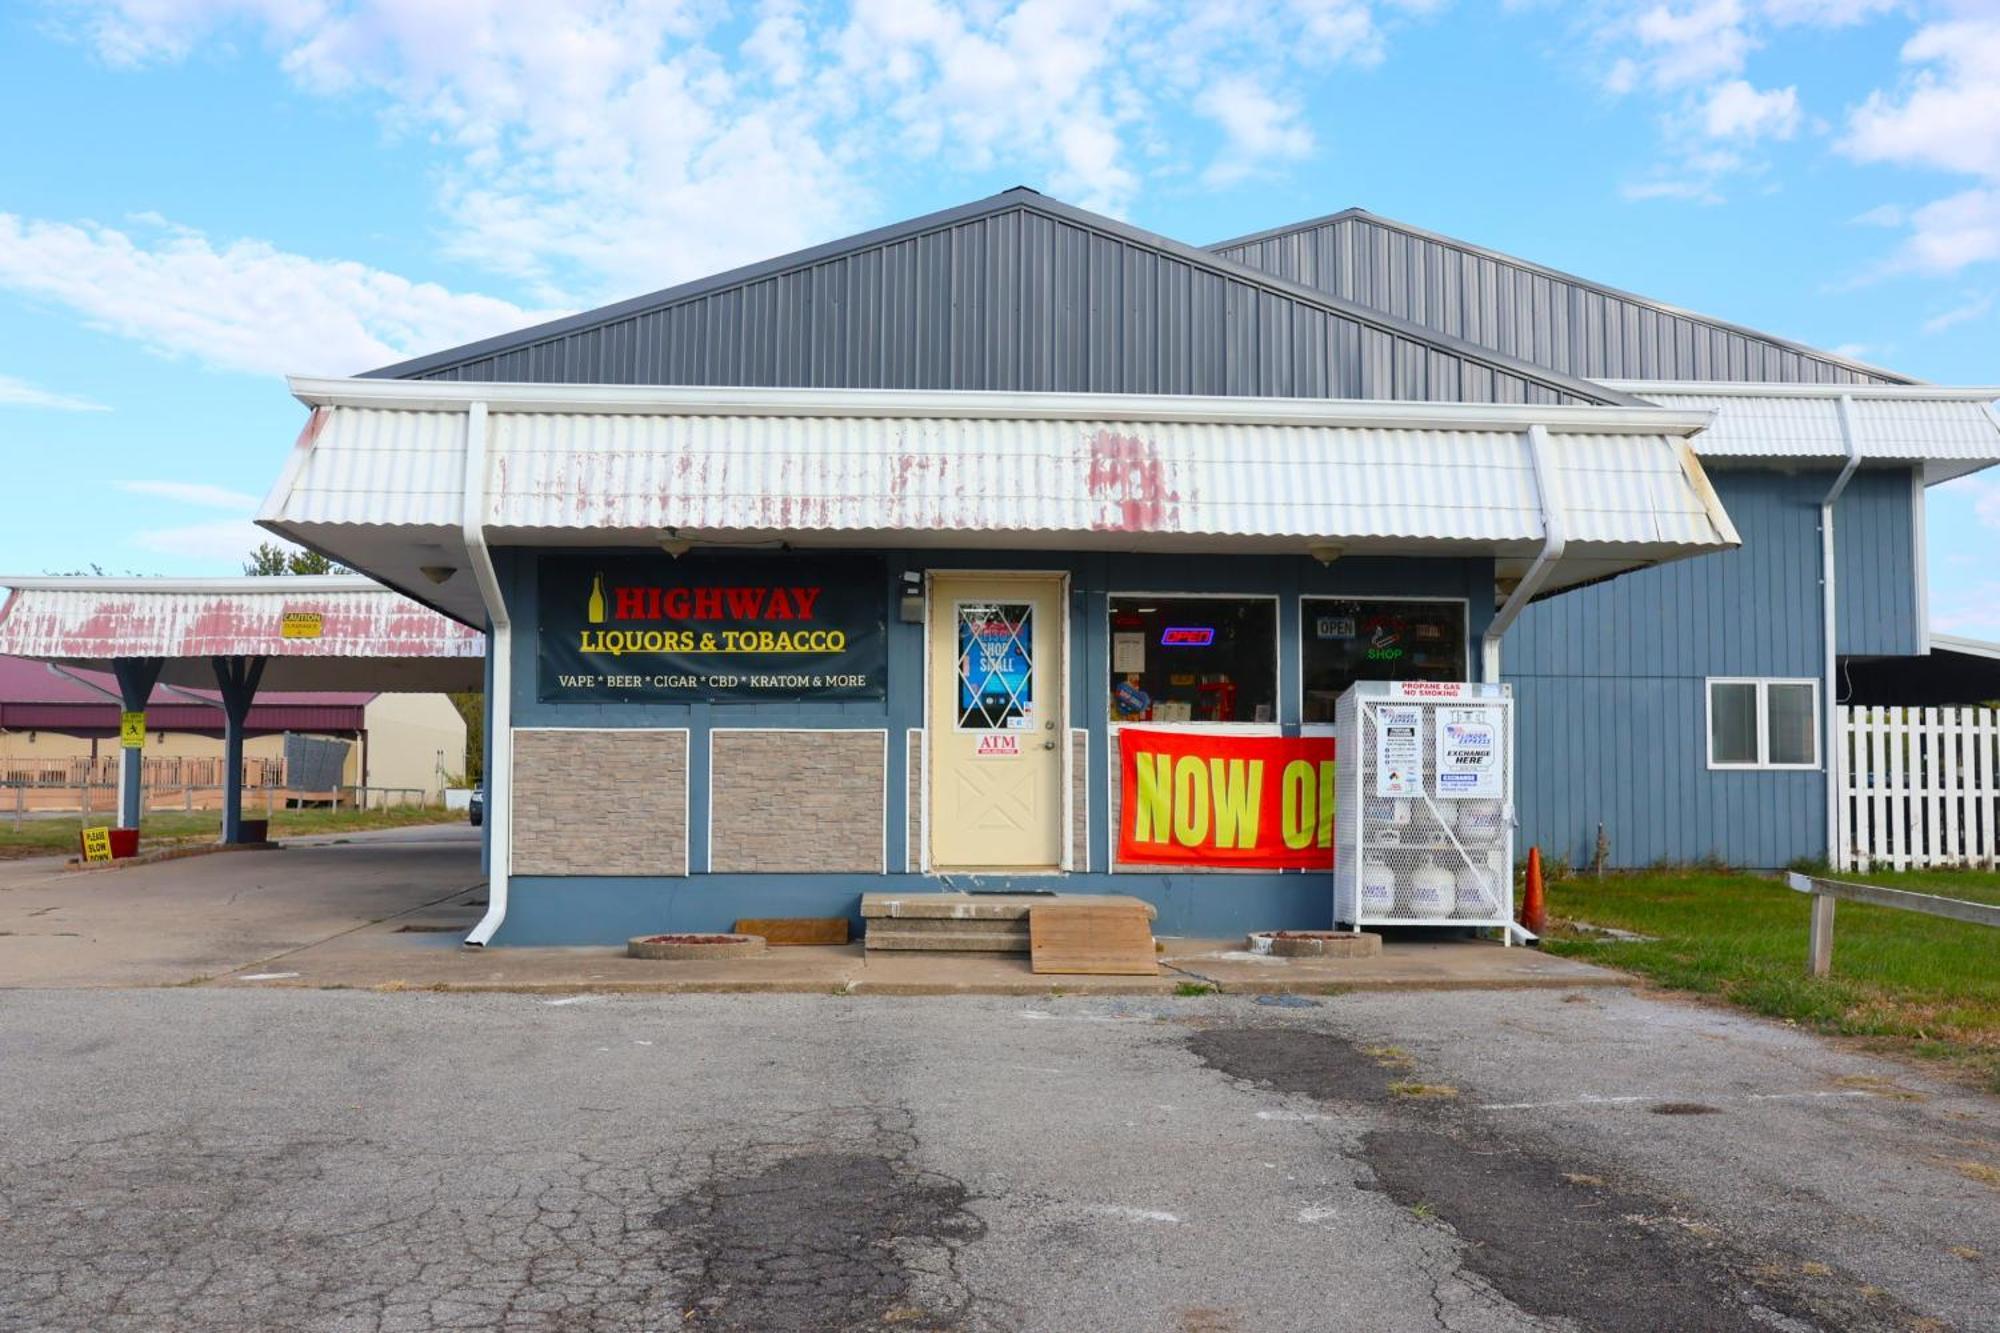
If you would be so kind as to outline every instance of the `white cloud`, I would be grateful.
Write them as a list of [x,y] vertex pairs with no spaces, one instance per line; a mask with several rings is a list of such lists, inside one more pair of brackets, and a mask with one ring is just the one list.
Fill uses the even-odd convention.
[[98,327],[129,337],[163,354],[193,357],[215,368],[265,374],[290,372],[349,373],[521,326],[547,316],[494,298],[458,293],[352,262],[316,259],[277,250],[264,242],[243,240],[217,245],[199,232],[176,228],[138,237],[103,225],[42,221],[0,212],[0,286],[70,308]]
[[77,412],[101,412],[110,410],[107,406],[87,399],[47,390],[15,377],[0,374],[0,407],[19,407],[47,410]]
[[[1363,66],[1383,57],[1387,30],[1436,11],[1445,0],[855,0],[841,10],[812,10],[793,0],[763,0],[747,15],[699,0],[81,0],[59,12],[75,32],[116,65],[178,60],[208,47],[267,52],[301,89],[377,107],[391,132],[431,140],[446,158],[437,178],[449,252],[524,282],[539,303],[566,304],[623,296],[803,246],[862,223],[873,211],[875,175],[891,161],[927,173],[1010,168],[1085,206],[1125,213],[1147,178],[1177,179],[1250,146],[1258,169],[1296,162],[1311,145],[1294,112],[1309,82],[1338,61]],[[1264,100],[1210,95],[1212,135],[1186,135],[1182,119],[1207,89],[1257,69]]]
[[1898,93],[1875,92],[1851,113],[1841,149],[1857,161],[1928,167],[2000,181],[2000,18],[1932,24],[1918,31],[1902,48],[1903,62],[1920,68]]
[[1851,112],[1838,149],[1855,161],[1943,171],[1973,178],[1978,183],[1914,209],[1875,209],[1884,225],[1907,224],[1909,234],[1881,270],[1952,274],[1972,264],[2000,259],[2000,17],[1933,23],[1922,28],[1901,48],[1902,61],[1914,69],[1896,92],[1876,91]]
[[142,530],[132,533],[129,539],[133,545],[152,552],[203,560],[241,560],[262,542],[270,540],[270,535],[247,518],[214,520],[195,524]]
[[1801,120],[1796,86],[1760,92],[1745,80],[1736,79],[1721,83],[1711,90],[1702,109],[1703,130],[1710,138],[1755,140],[1767,137],[1790,140]]
[[1961,324],[1978,320],[1990,312],[1994,305],[1994,296],[1988,293],[1970,299],[1925,321],[1921,329],[1927,334],[1936,334]]
[[1274,99],[1259,81],[1249,76],[1235,76],[1212,83],[1195,101],[1196,110],[1219,124],[1227,137],[1222,151],[1204,174],[1204,180],[1211,185],[1226,185],[1249,177],[1267,163],[1298,160],[1309,156],[1315,147],[1311,131],[1301,123],[1299,106]]
[[153,480],[121,480],[115,483],[118,489],[127,493],[151,496],[193,506],[246,512],[253,511],[259,503],[259,497],[212,484]]
[[1701,0],[1680,10],[1662,2],[1629,18],[1629,31],[1641,49],[1636,61],[1647,82],[1656,89],[1668,92],[1741,71],[1750,51],[1757,45],[1746,27],[1746,15],[1739,0]]
[[1762,9],[1765,15],[1780,26],[1807,25],[1834,27],[1850,26],[1898,9],[1904,0],[1763,0]]

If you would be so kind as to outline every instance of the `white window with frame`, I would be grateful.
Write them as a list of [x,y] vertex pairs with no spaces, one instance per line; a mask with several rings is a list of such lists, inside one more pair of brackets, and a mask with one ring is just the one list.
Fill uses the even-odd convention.
[[1818,683],[1815,679],[1747,678],[1710,677],[1706,682],[1709,769],[1815,769],[1819,767]]

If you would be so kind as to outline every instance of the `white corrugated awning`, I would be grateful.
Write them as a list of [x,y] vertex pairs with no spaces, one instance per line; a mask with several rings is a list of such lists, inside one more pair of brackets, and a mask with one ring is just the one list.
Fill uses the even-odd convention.
[[[669,536],[694,542],[1292,553],[1330,542],[1352,554],[1495,555],[1511,577],[1542,548],[1544,508],[1527,432],[1543,427],[1568,542],[1553,588],[1735,544],[1736,536],[1687,443],[1708,414],[1656,408],[1516,406],[1081,395],[658,388],[294,380],[294,390],[315,412],[259,522],[471,619],[480,613],[472,580],[419,577],[420,567],[461,566],[466,495],[494,545],[648,544]],[[483,404],[485,475],[465,477],[473,404]]]
[[0,577],[0,585],[12,591],[0,608],[0,654],[101,668],[115,659],[165,658],[161,682],[212,687],[212,658],[265,657],[264,688],[298,690],[440,691],[478,688],[483,680],[484,635],[365,578],[349,576],[196,579]]
[[1714,413],[1712,425],[1695,440],[1695,449],[1705,460],[1760,459],[1822,460],[1837,465],[1847,458],[1839,400],[1848,399],[1857,450],[1863,463],[1922,465],[1927,484],[1948,480],[2000,463],[2000,418],[1993,410],[2000,388],[1917,385],[1792,384],[1610,381],[1606,384],[1663,406]]

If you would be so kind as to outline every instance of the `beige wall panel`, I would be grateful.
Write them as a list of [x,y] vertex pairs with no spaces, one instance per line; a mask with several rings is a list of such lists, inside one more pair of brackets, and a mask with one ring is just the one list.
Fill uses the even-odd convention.
[[718,730],[710,734],[711,805],[710,870],[715,873],[880,873],[885,867],[885,734],[877,730],[742,731]]
[[514,873],[524,875],[683,875],[687,873],[688,819],[688,737],[685,731],[520,729],[514,733]]

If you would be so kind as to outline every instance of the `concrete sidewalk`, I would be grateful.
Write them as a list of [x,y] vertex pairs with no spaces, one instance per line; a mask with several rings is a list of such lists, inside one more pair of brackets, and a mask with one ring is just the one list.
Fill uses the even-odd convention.
[[1279,959],[1242,952],[1242,941],[1164,939],[1159,976],[1036,975],[1025,956],[866,951],[860,946],[775,948],[751,958],[664,962],[635,960],[615,948],[463,948],[459,942],[475,915],[471,909],[442,905],[260,962],[207,984],[472,991],[689,993],[702,992],[838,993],[892,995],[1044,995],[1051,994],[1164,995],[1194,984],[1238,994],[1323,994],[1345,990],[1565,987],[1630,984],[1619,974],[1526,949],[1479,941],[1390,942],[1377,957],[1358,959]]

